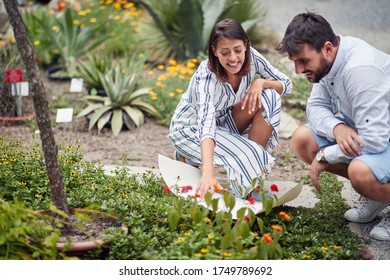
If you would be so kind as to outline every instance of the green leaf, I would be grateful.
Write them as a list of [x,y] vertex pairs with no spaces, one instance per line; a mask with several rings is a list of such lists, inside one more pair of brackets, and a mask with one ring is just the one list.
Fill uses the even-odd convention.
[[114,109],[111,124],[113,135],[115,136],[119,134],[122,128],[123,122],[122,113],[122,109]]
[[175,209],[171,209],[168,214],[168,218],[169,226],[172,231],[176,230],[177,227],[180,219],[180,215],[178,211]]
[[217,0],[219,1],[211,0],[205,0],[203,3],[202,7],[204,24],[203,23],[202,38],[201,42],[202,44],[201,49],[205,52],[207,49],[209,38],[212,30],[215,25],[219,19],[220,14],[221,14],[224,9],[225,4],[226,0]]
[[85,116],[98,109],[104,106],[102,105],[104,104],[93,104],[89,105],[89,106],[85,108],[81,111],[79,113],[76,117],[77,118]]
[[109,110],[113,109],[109,106],[106,106],[99,109],[93,113],[89,122],[89,128],[87,129],[91,130],[102,115]]
[[229,192],[225,192],[223,195],[223,197],[225,204],[230,211],[234,208],[235,204],[235,197]]
[[110,121],[112,113],[112,111],[108,111],[104,113],[99,119],[97,123],[98,133],[100,133],[104,126]]
[[178,24],[182,30],[186,30],[188,32],[182,32],[182,35],[184,38],[188,48],[190,57],[197,57],[202,49],[203,45],[202,38],[203,17],[202,8],[198,0],[187,0],[185,1],[181,1],[179,5],[179,9],[177,15]]
[[143,113],[139,109],[131,107],[132,106],[123,106],[122,108],[129,116],[134,122],[137,127],[144,123],[144,117]]

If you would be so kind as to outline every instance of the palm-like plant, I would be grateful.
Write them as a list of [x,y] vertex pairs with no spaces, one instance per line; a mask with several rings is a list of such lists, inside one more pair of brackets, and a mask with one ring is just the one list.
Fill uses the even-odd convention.
[[140,4],[147,10],[151,18],[143,27],[145,34],[154,34],[154,36],[149,36],[143,40],[149,48],[153,48],[156,53],[156,57],[163,58],[174,56],[183,61],[189,58],[197,58],[201,52],[206,53],[209,36],[213,27],[218,21],[228,17],[234,18],[240,22],[253,40],[257,40],[260,36],[255,36],[255,26],[260,23],[265,14],[258,0],[151,0],[139,0]]
[[149,95],[149,88],[138,88],[138,84],[140,79],[140,74],[121,69],[120,65],[117,66],[109,70],[105,74],[99,73],[100,80],[107,96],[97,96],[93,95],[85,96],[84,99],[88,101],[88,106],[76,116],[79,117],[90,115],[89,126],[89,131],[96,125],[99,133],[105,125],[111,121],[111,128],[114,135],[118,135],[122,129],[124,123],[128,129],[139,126],[144,123],[144,112],[154,117],[158,118],[160,113],[150,104],[142,100],[143,96]]

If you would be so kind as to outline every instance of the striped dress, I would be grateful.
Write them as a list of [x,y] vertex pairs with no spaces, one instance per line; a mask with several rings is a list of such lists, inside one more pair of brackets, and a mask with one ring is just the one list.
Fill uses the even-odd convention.
[[275,160],[270,153],[278,142],[278,129],[280,124],[281,108],[280,96],[274,89],[267,89],[263,91],[262,100],[263,113],[265,120],[273,126],[274,130],[266,147],[260,145],[248,139],[249,129],[240,135],[232,118],[232,107],[243,98],[255,74],[259,74],[262,78],[281,81],[284,87],[282,95],[291,94],[292,84],[289,78],[274,67],[255,49],[251,48],[251,71],[247,76],[243,77],[236,93],[230,84],[219,82],[214,73],[208,69],[208,60],[202,61],[192,78],[187,89],[177,107],[170,125],[168,137],[171,141],[174,149],[188,160],[196,164],[201,164],[201,155],[200,142],[206,138],[213,138],[216,144],[214,151],[214,165],[223,166],[227,173],[227,178],[230,182],[230,189],[235,195],[243,197],[243,195],[248,189],[252,189],[252,179],[263,178],[270,172]]

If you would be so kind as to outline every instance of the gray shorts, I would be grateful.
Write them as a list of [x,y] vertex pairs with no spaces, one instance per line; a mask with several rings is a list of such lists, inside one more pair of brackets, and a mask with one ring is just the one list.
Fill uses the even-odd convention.
[[[360,160],[364,162],[371,170],[379,181],[383,184],[389,182],[390,182],[390,141],[387,148],[384,152],[373,154],[364,154],[354,158],[353,160]],[[311,131],[317,143],[319,148],[320,148],[337,144],[335,141],[330,141],[326,138],[318,135],[312,130],[307,123],[307,126]]]

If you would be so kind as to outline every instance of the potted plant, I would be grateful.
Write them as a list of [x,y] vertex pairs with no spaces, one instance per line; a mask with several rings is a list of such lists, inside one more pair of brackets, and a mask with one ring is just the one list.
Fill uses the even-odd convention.
[[[7,77],[7,71],[15,70],[17,69],[23,76],[24,68],[14,42],[10,39],[6,40],[0,40],[3,42],[0,46],[0,124],[7,126],[18,124],[31,119],[35,117],[34,111],[30,108],[27,107],[27,103],[24,97],[14,95],[11,90],[12,82]],[[13,38],[12,34],[8,34],[9,38]]]
[[108,70],[112,68],[113,61],[111,57],[105,56],[99,56],[90,54],[86,54],[87,60],[85,61],[79,61],[77,67],[77,76],[83,79],[83,82],[87,90],[91,95],[91,90],[95,90],[97,95],[102,96],[106,96],[106,93],[104,89],[100,78],[99,73],[105,74]]

